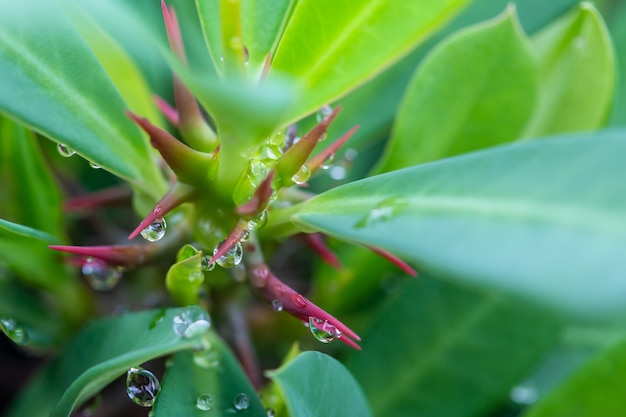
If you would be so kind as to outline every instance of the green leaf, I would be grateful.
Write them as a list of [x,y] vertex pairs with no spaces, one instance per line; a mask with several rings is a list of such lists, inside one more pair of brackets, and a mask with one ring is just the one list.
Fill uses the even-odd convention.
[[606,14],[614,45],[616,56],[618,71],[617,77],[619,81],[616,86],[615,95],[615,101],[613,106],[612,113],[609,123],[612,125],[626,125],[626,82],[622,81],[626,79],[626,3],[614,3],[615,8],[610,15]]
[[212,417],[227,416],[243,413],[235,408],[234,402],[237,395],[244,394],[250,403],[245,411],[245,416],[267,417],[266,412],[249,380],[237,361],[224,343],[215,335],[209,334],[205,341],[209,347],[208,350],[194,353],[190,351],[183,351],[174,355],[164,377],[161,391],[153,408],[154,416],[194,416],[203,417],[207,415],[207,411],[197,408],[198,397],[203,396],[207,401],[204,405],[212,407],[208,411]]
[[285,121],[294,121],[337,99],[375,75],[406,54],[464,6],[467,2],[463,0],[426,1],[346,0],[338,2],[333,0],[302,0],[297,4],[276,52],[269,78],[280,78],[285,76],[294,79],[294,93],[299,99],[289,110]]
[[12,233],[22,236],[28,237],[40,240],[44,242],[52,244],[59,243],[57,239],[53,236],[48,233],[26,226],[18,224],[2,219],[0,219],[0,228]]
[[170,266],[166,276],[166,286],[168,291],[174,300],[180,305],[187,305],[196,303],[198,300],[198,293],[204,281],[204,275],[201,266],[202,253],[201,252],[178,262]]
[[623,375],[626,370],[626,342],[622,343],[606,351],[592,360],[541,401],[524,414],[525,417],[579,417],[592,415],[606,417],[622,417],[626,411],[626,399],[624,395]]
[[292,417],[321,416],[330,417],[366,417],[371,415],[368,403],[361,389],[352,376],[342,364],[329,356],[319,352],[308,351],[301,354],[295,359],[279,369],[267,373],[270,378],[278,384],[285,396],[289,412]]
[[62,355],[46,367],[28,386],[9,410],[8,417],[28,415],[32,417],[47,416],[56,417],[69,416],[74,408],[80,405],[130,368],[152,359],[178,351],[193,348],[199,343],[199,337],[183,338],[176,335],[173,330],[172,323],[173,317],[186,310],[195,315],[206,315],[202,309],[194,306],[183,309],[170,309],[166,311],[146,311],[108,318],[92,323],[69,344]]
[[436,277],[447,278],[506,291],[579,316],[604,316],[624,310],[623,296],[626,292],[621,247],[626,235],[626,217],[622,214],[626,203],[626,184],[622,179],[626,173],[622,158],[626,148],[626,130],[610,130],[594,134],[568,135],[546,141],[512,145],[384,174],[336,188],[292,208],[274,213],[277,222],[291,214],[294,221],[306,230],[319,230],[343,239],[381,247],[415,263],[419,269]]
[[526,37],[519,25],[514,8],[511,7],[496,19],[467,29],[454,35],[443,42],[423,61],[411,82],[401,103],[387,151],[376,171],[383,172],[512,141],[520,135],[534,107],[537,87],[535,66]]
[[376,416],[447,416],[466,417],[483,415],[507,397],[512,386],[525,375],[557,339],[558,323],[548,315],[512,300],[489,293],[474,291],[422,276],[417,280],[404,281],[370,322],[369,331],[363,335],[363,351],[350,355],[345,364],[361,384]]
[[536,58],[539,63],[540,91],[539,101],[533,116],[525,132],[525,137],[536,137],[556,133],[596,129],[604,124],[610,111],[615,85],[615,58],[609,33],[600,15],[591,3],[583,2],[574,10],[544,29],[533,37],[533,48]]
[[55,141],[65,144],[87,159],[94,162],[115,174],[146,188],[159,178],[156,168],[151,162],[147,149],[147,143],[138,130],[123,114],[126,107],[105,72],[53,1],[28,0],[17,3],[3,0],[0,6],[3,10],[0,19],[0,71],[3,75],[4,88],[0,92],[0,111]]

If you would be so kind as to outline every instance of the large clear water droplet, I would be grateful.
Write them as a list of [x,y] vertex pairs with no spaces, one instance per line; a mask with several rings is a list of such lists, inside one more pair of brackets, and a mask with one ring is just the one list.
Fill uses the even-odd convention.
[[140,232],[141,236],[146,240],[151,241],[149,242],[154,242],[158,241],[164,237],[166,230],[167,226],[166,222],[164,218],[158,218],[147,227]]
[[196,406],[199,410],[204,411],[208,411],[212,409],[214,401],[212,396],[209,394],[202,394],[197,397],[196,404]]
[[268,211],[264,210],[258,214],[254,217],[249,220],[248,223],[248,228],[251,230],[258,230],[265,226],[266,223],[267,225],[268,216],[267,212]]
[[144,407],[151,407],[153,404],[160,390],[160,383],[153,373],[140,367],[128,369],[126,383],[126,390],[130,399],[137,404]]
[[208,272],[214,270],[215,266],[215,262],[211,262],[211,258],[212,258],[210,255],[206,255],[202,257],[201,262],[201,269]]
[[83,275],[91,287],[92,288],[97,291],[105,291],[110,290],[116,286],[120,280],[122,275],[122,268],[109,265],[105,262],[99,259],[87,258],[86,262],[83,265],[81,271]]
[[64,157],[69,157],[73,156],[76,152],[74,150],[67,146],[59,143],[58,145],[57,143],[57,150],[60,155]]
[[316,119],[318,123],[321,122],[333,112],[333,108],[332,107],[328,105],[324,105],[316,114]]
[[248,409],[249,405],[249,400],[248,396],[244,393],[240,393],[235,396],[235,397],[233,402],[234,406],[237,410],[242,411]]
[[303,165],[292,177],[291,180],[296,184],[301,185],[306,183],[309,179],[311,175],[311,173],[307,165]]
[[[217,264],[224,268],[232,268],[240,263],[243,257],[243,248],[240,242],[238,242],[223,255],[216,260]],[[224,242],[221,242],[214,250],[213,255],[216,255],[220,247]]]
[[0,330],[15,343],[18,345],[25,345],[28,341],[29,338],[28,333],[26,330],[18,326],[14,319],[10,318],[0,318]]
[[190,310],[185,310],[173,318],[173,331],[179,336],[186,338],[192,338],[206,333],[211,328],[211,318],[202,312],[197,312]]
[[282,303],[278,300],[273,300],[271,304],[274,311],[279,312],[283,311],[283,307]]
[[318,340],[323,343],[329,343],[341,337],[341,332],[333,325],[324,320],[312,317],[309,317],[309,328],[314,337]]

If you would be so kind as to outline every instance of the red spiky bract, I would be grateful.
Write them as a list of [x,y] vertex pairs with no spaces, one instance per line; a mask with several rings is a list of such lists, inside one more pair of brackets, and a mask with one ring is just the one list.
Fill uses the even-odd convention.
[[155,104],[160,111],[172,125],[178,127],[180,121],[180,117],[178,111],[169,104],[169,103],[159,96],[156,95],[152,97]]
[[310,159],[307,163],[307,165],[311,174],[315,173],[324,163],[330,156],[336,154],[339,149],[347,142],[358,129],[359,125],[355,126],[316,155]]
[[236,213],[240,215],[254,215],[260,213],[268,204],[273,191],[272,184],[275,175],[275,171],[271,170],[268,175],[258,187],[250,201],[236,208]]
[[413,268],[396,256],[390,252],[383,249],[369,246],[367,246],[368,249],[387,260],[408,274],[414,277],[418,277],[418,273]]
[[337,270],[339,270],[343,268],[342,264],[337,256],[326,244],[321,233],[304,234],[304,233],[297,236],[310,248],[325,262]]
[[110,264],[128,267],[134,267],[147,261],[156,251],[156,246],[152,245],[118,245],[96,246],[76,246],[52,245],[48,248],[55,250],[64,252],[80,256],[96,258]]

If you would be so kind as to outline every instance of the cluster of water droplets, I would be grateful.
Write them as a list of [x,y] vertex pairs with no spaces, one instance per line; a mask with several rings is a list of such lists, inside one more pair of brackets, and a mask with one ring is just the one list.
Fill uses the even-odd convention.
[[174,317],[172,323],[174,332],[180,337],[191,338],[205,334],[211,328],[211,321],[210,317],[201,311],[183,310],[182,312]]
[[105,291],[110,290],[116,286],[122,277],[123,269],[117,266],[112,266],[105,262],[99,259],[87,257],[81,269],[82,274],[93,289],[97,291]]
[[[66,158],[72,157],[72,156],[76,154],[76,151],[66,145],[62,144],[58,143],[60,144],[57,144],[57,150],[60,155]],[[89,165],[92,168],[97,169],[101,168],[101,166],[91,161],[90,160]]]
[[28,332],[23,328],[17,325],[16,321],[11,318],[0,318],[0,330],[15,343],[18,345],[24,345],[28,342],[29,338]]
[[323,343],[329,343],[334,341],[340,338],[342,334],[340,330],[326,320],[319,319],[314,317],[309,317],[309,328],[314,337],[318,340]]
[[141,236],[147,241],[154,242],[158,241],[163,238],[166,232],[167,226],[166,222],[164,218],[159,218],[154,221],[147,227],[140,232]]
[[153,404],[161,388],[158,380],[153,373],[140,367],[133,367],[128,370],[126,381],[126,392],[130,399],[137,404],[144,407],[151,407]]

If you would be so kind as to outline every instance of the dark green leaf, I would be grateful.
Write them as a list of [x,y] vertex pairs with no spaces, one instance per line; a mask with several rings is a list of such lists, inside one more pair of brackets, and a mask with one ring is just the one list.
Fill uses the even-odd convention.
[[283,212],[276,211],[274,226],[289,215],[306,230],[319,230],[344,239],[382,247],[416,264],[419,269],[438,277],[444,277],[507,291],[580,316],[602,316],[624,310],[625,284],[621,248],[626,235],[626,217],[622,214],[626,203],[626,183],[622,179],[626,174],[622,156],[626,151],[626,130],[611,130],[594,134],[579,134],[532,143],[515,144],[377,176],[336,188]]
[[360,387],[344,366],[336,360],[322,353],[310,351],[301,354],[294,360],[275,371],[268,372],[268,376],[278,384],[285,396],[287,406],[292,417],[322,416],[329,417],[366,417],[371,415],[368,403]]
[[422,63],[410,84],[401,103],[387,151],[376,171],[384,172],[512,141],[520,135],[534,107],[537,87],[535,65],[526,37],[518,23],[514,8],[509,8],[503,15],[491,21],[462,31],[440,44]]
[[399,287],[371,323],[369,331],[363,335],[363,351],[351,355],[347,361],[347,366],[361,384],[377,416],[448,416],[465,417],[482,415],[505,398],[514,384],[525,375],[556,339],[558,327],[555,320],[529,307],[493,294],[477,292],[421,276],[418,280],[412,279]]

